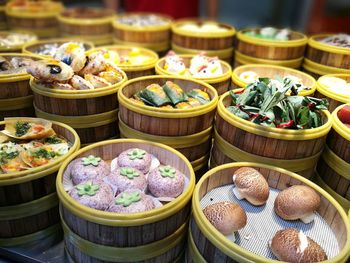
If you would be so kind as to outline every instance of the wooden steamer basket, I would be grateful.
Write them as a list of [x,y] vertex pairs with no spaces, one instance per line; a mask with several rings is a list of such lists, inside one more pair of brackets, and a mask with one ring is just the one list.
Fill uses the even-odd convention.
[[[1,53],[12,52],[16,52],[20,53],[22,52],[22,48],[24,45],[25,44],[22,44],[18,45],[4,46],[0,47],[0,51]],[[0,38],[5,37],[6,37],[12,33],[17,33],[13,31],[0,31]],[[22,31],[24,32],[18,32],[20,33],[24,33],[31,36],[36,37],[36,35],[30,32],[26,32]]]
[[[29,84],[30,75],[26,73],[20,74],[6,74],[0,75],[0,122],[6,117],[25,117],[34,116],[33,97]],[[40,59],[40,56],[22,54],[20,53],[2,53],[1,56],[5,57],[23,57],[35,59]]]
[[208,56],[217,56],[221,59],[226,61],[231,64],[233,55],[233,38],[236,32],[235,28],[230,25],[222,23],[217,23],[221,26],[227,29],[227,31],[221,32],[194,32],[181,29],[180,27],[185,24],[196,24],[200,25],[206,22],[217,22],[215,21],[208,20],[190,19],[181,19],[173,22],[171,29],[172,29],[172,48],[176,53],[185,54],[189,54],[194,55],[199,53],[204,50]]
[[5,6],[0,6],[0,30],[6,30],[8,26],[7,27],[7,22],[5,10]]
[[[17,246],[38,241],[46,237],[59,232],[60,228],[59,222],[58,201],[55,184],[57,172],[62,162],[79,149],[80,145],[79,135],[70,127],[62,123],[53,122],[52,127],[57,133],[67,139],[72,144],[67,155],[60,157],[46,165],[19,172],[6,174],[2,174],[0,178],[0,194],[1,198],[0,205],[0,246],[10,247]],[[0,122],[0,129],[4,129],[4,122]]]
[[34,105],[37,116],[68,123],[77,130],[83,144],[86,144],[111,138],[119,135],[117,127],[118,104],[117,95],[118,90],[128,78],[123,71],[123,80],[116,84],[106,87],[93,90],[63,90],[47,88],[31,78],[30,85],[34,95]]
[[[205,174],[197,184],[195,188],[192,200],[192,216],[190,226],[190,241],[192,238],[192,252],[194,247],[196,253],[189,253],[187,262],[217,262],[218,257],[223,262],[279,262],[279,261],[267,258],[260,253],[265,253],[268,242],[273,236],[269,236],[273,232],[285,227],[287,224],[300,227],[308,233],[312,234],[313,238],[324,243],[329,253],[332,248],[329,234],[333,235],[333,240],[339,247],[340,252],[336,255],[325,262],[347,262],[350,249],[350,223],[346,214],[338,203],[325,191],[313,183],[301,176],[281,168],[255,163],[232,163],[217,167]],[[237,243],[232,242],[213,227],[206,218],[202,211],[201,202],[202,198],[211,191],[216,188],[232,184],[232,176],[235,170],[243,166],[247,166],[259,170],[266,179],[270,187],[270,197],[263,209],[251,205],[245,201],[239,201],[232,195],[233,201],[238,203],[245,208],[248,218],[246,226],[235,235],[241,237],[236,239]],[[322,228],[316,227],[316,221],[314,222],[313,231],[310,227],[298,222],[291,223],[275,217],[274,215],[268,215],[268,213],[274,214],[273,208],[272,191],[277,190],[282,190],[292,185],[300,185],[298,184],[306,185],[314,189],[321,196],[321,204],[317,211],[320,223],[322,219]],[[212,203],[231,199],[231,197],[221,196],[222,191],[217,191],[215,196],[208,195],[214,199]],[[268,220],[269,227],[261,228],[264,219]],[[262,231],[268,231],[268,236],[263,232],[259,236],[259,232],[251,230],[254,228]],[[242,237],[250,231],[250,237],[246,240]],[[255,246],[250,245],[250,251],[247,247],[251,241]],[[260,248],[259,253],[251,251]],[[203,259],[206,261],[198,260],[198,256],[201,255],[199,259]]]
[[[121,139],[101,142],[83,148],[64,162],[57,177],[57,189],[61,205],[61,214],[65,235],[65,241],[66,249],[73,260],[79,262],[174,262],[177,258],[182,253],[187,232],[187,222],[190,212],[190,202],[195,184],[194,173],[190,164],[184,156],[175,150],[162,144],[133,139]],[[76,158],[93,154],[107,160],[113,159],[123,151],[135,147],[140,148],[156,156],[163,163],[171,165],[187,176],[189,183],[183,193],[171,202],[163,206],[146,212],[126,214],[114,213],[96,210],[83,206],[70,197],[63,187],[63,176],[69,162]]]
[[289,130],[262,126],[240,118],[229,112],[226,108],[232,102],[228,91],[219,99],[216,117],[214,139],[214,145],[212,150],[211,161],[217,165],[235,161],[243,161],[258,162],[273,165],[277,165],[285,169],[295,172],[307,178],[311,178],[317,161],[321,154],[325,143],[327,134],[331,128],[331,114],[327,111],[323,111],[323,116],[326,124],[316,128],[305,130]]
[[[133,46],[137,46],[150,49],[156,52],[160,53],[164,52],[168,50],[170,46],[170,35],[171,19],[170,17],[157,14],[147,13],[126,13],[119,16],[113,22],[113,39],[114,43],[120,45]],[[153,26],[134,26],[130,25],[122,24],[118,22],[118,18],[130,16],[136,16],[139,15],[156,15],[164,19],[167,22],[163,25]]]
[[232,89],[238,89],[245,88],[248,84],[241,79],[240,74],[246,71],[252,71],[256,72],[259,76],[264,77],[274,78],[276,76],[284,77],[288,75],[294,76],[301,79],[304,85],[310,87],[310,90],[304,90],[299,93],[300,96],[312,96],[316,89],[316,80],[311,76],[303,72],[296,70],[290,68],[272,65],[249,64],[249,65],[240,66],[234,69],[232,75]]
[[[201,78],[197,78],[193,77],[193,79],[195,79],[203,81],[209,84],[217,90],[219,96],[220,95],[221,95],[227,91],[228,91],[231,82],[230,79],[232,72],[231,66],[226,62],[221,60],[220,62],[223,69],[223,74],[219,76],[215,77]],[[164,69],[165,59],[166,58],[162,58],[157,61],[155,68],[157,74],[162,75],[175,75],[177,74],[170,73]],[[183,60],[186,67],[187,68],[189,68],[191,59],[192,59],[193,55],[180,55],[180,56]]]
[[315,78],[317,79],[322,76],[324,75],[333,74],[350,74],[350,69],[345,69],[327,66],[314,62],[310,60],[305,57],[302,65],[303,71],[311,75]]
[[[119,117],[119,121],[121,137],[135,138],[149,140],[165,144],[176,149],[186,156],[197,170],[205,166],[211,146],[211,140],[212,126],[218,98],[216,90],[208,84],[201,81],[175,76],[170,76],[160,75],[137,78],[129,81],[119,90],[118,97],[120,110]],[[129,99],[137,92],[151,84],[156,83],[162,85],[167,81],[171,81],[183,88],[185,92],[195,88],[198,88],[207,92],[211,98],[210,103],[189,109],[165,109],[142,105],[137,104]]]
[[317,84],[317,90],[315,94],[315,97],[322,98],[326,98],[329,102],[329,111],[331,112],[344,103],[349,103],[350,101],[350,97],[345,95],[337,94],[333,92],[319,82],[323,79],[321,78],[330,77],[335,77],[343,79],[347,81],[348,82],[350,82],[350,74],[328,74],[330,75],[325,75],[325,76],[318,79]]
[[[62,10],[63,8],[62,4],[56,2],[50,2],[55,5],[51,10],[44,10],[39,11],[35,10],[32,11],[28,10],[18,10],[14,9],[12,5],[19,1],[12,1],[7,4],[5,9],[8,25],[10,29],[17,30],[26,30],[31,31],[35,34],[40,38],[50,38],[55,37],[59,34],[58,27],[58,23],[56,17]],[[45,2],[49,2],[51,1],[43,1]]]
[[138,47],[130,47],[119,45],[113,45],[109,46],[102,46],[93,50],[106,49],[104,50],[116,51],[119,55],[123,56],[127,56],[133,49],[137,49],[139,50],[141,54],[149,56],[151,58],[147,63],[138,65],[118,65],[118,67],[122,69],[126,74],[129,80],[135,78],[145,76],[154,75],[155,73],[155,65],[158,59],[158,54],[153,51],[149,49]]
[[[70,8],[72,9],[67,9],[60,13],[57,18],[59,23],[60,32],[63,37],[80,38],[93,42],[96,45],[107,45],[112,43],[112,30],[113,32],[112,23],[113,19],[115,19],[115,12],[111,10],[107,9],[87,8]],[[89,12],[93,14],[89,16],[88,14],[85,14]]]

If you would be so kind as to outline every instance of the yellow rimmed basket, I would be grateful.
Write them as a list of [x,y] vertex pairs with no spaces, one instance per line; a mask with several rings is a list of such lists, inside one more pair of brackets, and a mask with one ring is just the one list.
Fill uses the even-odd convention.
[[[22,52],[22,48],[24,44],[24,43],[20,44],[6,46],[2,46],[0,47],[0,51],[1,53],[12,52],[17,52],[21,53]],[[35,34],[29,31],[0,31],[0,38],[4,38],[14,33],[22,33],[28,35],[29,35],[34,39],[38,38],[37,37]],[[35,40],[31,41],[28,43],[35,41]]]
[[[212,126],[218,98],[216,90],[208,84],[202,81],[176,76],[161,75],[142,77],[130,80],[122,87],[118,93],[119,107],[120,113],[119,118],[129,127],[141,132],[153,135],[166,136],[181,136],[192,135],[206,130]],[[144,105],[140,105],[129,99],[136,93],[149,85],[156,83],[162,85],[167,81],[171,81],[180,86],[185,92],[197,88],[203,90],[209,94],[211,101],[204,105],[188,109],[168,109],[153,107]]]
[[[280,262],[254,253],[238,244],[233,242],[228,239],[212,226],[206,218],[202,210],[200,202],[205,195],[210,191],[216,188],[232,184],[232,176],[235,170],[241,167],[251,167],[259,170],[266,179],[271,189],[282,190],[292,185],[301,184],[306,185],[314,189],[321,196],[321,204],[317,211],[318,216],[322,217],[327,226],[329,232],[333,234],[339,248],[339,253],[327,261],[323,262],[347,262],[350,248],[350,223],[346,214],[342,208],[334,198],[321,188],[310,181],[296,174],[281,168],[255,163],[245,163],[233,163],[219,166],[211,170],[203,176],[197,184],[195,188],[192,200],[192,217],[190,223],[190,230],[193,243],[202,257],[195,258],[203,259],[207,262],[217,262],[218,257],[224,262],[262,262]],[[262,224],[268,224],[273,220],[271,215],[271,221],[263,222],[265,217],[255,221],[250,220],[250,213],[255,213],[250,210],[246,210],[248,216],[247,227],[254,226],[262,232],[252,232],[250,238],[257,238],[265,240],[264,228],[258,227]],[[257,245],[261,247],[261,251],[265,250],[267,243],[261,242]],[[283,226],[279,225],[277,226],[269,226],[280,230]],[[256,213],[263,213],[260,208]],[[317,229],[313,231],[321,231],[323,230]],[[270,205],[267,207],[274,207]]]
[[[112,23],[115,18],[115,12],[109,9],[87,8],[69,8],[71,9],[66,9],[57,16],[58,21],[60,30],[60,33],[63,37],[80,38],[93,42],[96,45],[106,45],[112,43],[112,31],[113,33]],[[96,17],[88,17],[87,12],[94,12]]]
[[[57,177],[57,190],[61,205],[61,216],[65,231],[65,241],[68,252],[74,261],[82,262],[81,258],[93,259],[98,262],[106,261],[121,262],[134,262],[152,260],[159,262],[172,262],[182,253],[187,230],[187,223],[190,211],[190,203],[195,183],[195,176],[190,163],[182,154],[171,148],[162,144],[133,139],[120,139],[100,142],[83,148],[64,162]],[[143,149],[157,157],[161,163],[169,164],[185,174],[189,182],[183,193],[171,202],[161,207],[143,213],[120,214],[96,210],[83,206],[70,197],[63,187],[63,176],[68,164],[75,158],[92,154],[107,160],[113,159],[123,151],[135,147]],[[168,253],[166,257],[161,257],[163,253]],[[172,249],[176,247],[176,254]]]
[[272,60],[293,60],[303,58],[305,49],[308,42],[308,38],[303,34],[299,32],[291,31],[290,34],[290,40],[283,41],[275,40],[262,39],[252,36],[245,34],[248,32],[260,30],[257,28],[251,28],[249,29],[243,29],[237,33],[237,51],[244,55],[255,58],[265,59]]
[[[79,149],[80,145],[80,139],[76,132],[70,127],[62,123],[57,122],[53,122],[52,127],[58,135],[63,136],[71,143],[71,147],[66,155],[59,157],[46,165],[19,172],[6,174],[2,174],[0,180],[0,194],[2,197],[0,203],[0,246],[15,246],[37,240],[41,239],[59,228],[58,197],[57,199],[55,183],[57,172],[62,162]],[[0,122],[0,129],[4,129],[4,122]]]
[[15,9],[14,10],[13,5],[21,1],[10,1],[6,6],[5,10],[8,24],[9,28],[13,30],[27,30],[31,31],[35,34],[40,38],[50,38],[55,37],[59,34],[57,18],[56,17],[63,9],[63,5],[60,3],[48,1],[43,1],[43,2],[51,4],[52,6],[49,10],[47,6],[45,9],[29,11],[31,10]]
[[[327,44],[320,41],[326,38],[332,36],[332,34],[320,34],[318,35],[314,35],[309,38],[307,51],[305,57],[309,60],[318,64],[324,65],[325,66],[337,68],[341,69],[350,70],[350,48],[339,47]],[[334,72],[328,72],[331,73],[336,73]]]
[[43,58],[49,58],[52,56],[40,54],[37,52],[41,49],[40,48],[46,45],[57,44],[57,45],[61,45],[68,42],[75,42],[82,43],[84,47],[85,50],[88,51],[94,48],[94,44],[91,42],[85,40],[85,41],[78,38],[53,38],[55,39],[45,40],[41,40],[30,43],[25,44],[22,48],[22,52],[25,54],[37,55]]
[[332,122],[330,113],[327,110],[322,112],[324,121],[323,125],[316,128],[304,130],[292,130],[261,126],[252,122],[243,119],[229,112],[226,108],[231,104],[231,100],[229,91],[219,98],[215,123],[215,127],[217,133],[214,140],[213,154],[214,162],[218,165],[232,161],[253,161],[257,160],[264,163],[271,164],[278,162],[285,167],[289,169],[293,168],[300,172],[306,177],[310,178],[314,167],[322,151],[326,141],[326,136],[331,128]]
[[309,90],[303,90],[297,95],[304,96],[312,96],[316,89],[316,80],[311,76],[303,72],[289,68],[273,65],[252,64],[240,66],[234,69],[232,75],[232,89],[241,88],[245,88],[248,84],[239,77],[244,72],[248,71],[252,71],[256,73],[260,77],[266,77],[273,78],[277,76],[284,77],[289,75],[294,76],[301,79],[302,84],[309,88]]
[[339,106],[345,103],[350,103],[350,97],[346,95],[338,94],[334,92],[322,84],[321,83],[322,79],[329,77],[335,77],[343,79],[347,81],[348,82],[350,82],[350,74],[328,74],[330,75],[325,75],[319,78],[317,82],[317,91],[315,95],[316,97],[321,98],[325,98],[328,100],[329,104],[329,111],[331,112]]
[[350,70],[333,67],[327,66],[314,62],[310,60],[305,57],[302,65],[303,71],[311,75],[317,79],[322,76],[324,75],[331,74],[350,74]]
[[126,64],[116,65],[124,71],[129,79],[145,76],[154,75],[155,73],[155,65],[158,59],[159,59],[158,54],[153,51],[149,49],[134,46],[113,45],[108,46],[102,46],[93,50],[92,52],[101,49],[118,52],[119,56],[128,57],[130,52],[137,50],[140,55],[149,57],[149,60],[142,64],[138,64],[130,65]]
[[[169,48],[170,44],[170,39],[171,33],[170,29],[172,21],[170,17],[158,14],[150,13],[136,13],[126,13],[118,16],[112,23],[113,27],[113,39],[115,44],[134,46],[138,46],[151,49],[157,52],[161,52],[165,51]],[[166,22],[162,25],[152,26],[135,26],[123,24],[118,21],[119,17],[120,18],[131,16],[137,16],[140,15],[155,15],[162,18]]]
[[29,95],[29,96],[14,98],[6,99],[0,99],[0,121],[7,117],[30,117],[35,116],[33,105],[33,95]]
[[[195,79],[200,80],[205,82],[209,84],[216,89],[219,96],[228,91],[229,87],[231,83],[230,79],[231,77],[232,71],[231,67],[228,63],[224,61],[220,61],[221,66],[223,70],[223,74],[220,75],[215,77],[201,78],[192,78]],[[157,74],[162,75],[177,75],[175,74],[169,73],[168,71],[164,69],[165,62],[165,58],[163,57],[157,61],[155,68]],[[193,58],[193,55],[180,55],[181,59],[182,58],[186,68],[189,68],[191,59]]]
[[252,64],[266,64],[280,66],[297,69],[302,65],[303,57],[294,59],[286,60],[278,60],[264,59],[252,57],[241,53],[239,51],[235,51],[235,55],[234,68],[235,68],[241,65]]

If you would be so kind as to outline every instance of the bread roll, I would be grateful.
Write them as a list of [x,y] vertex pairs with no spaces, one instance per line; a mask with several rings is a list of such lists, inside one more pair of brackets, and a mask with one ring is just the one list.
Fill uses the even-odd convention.
[[307,263],[318,262],[322,261],[327,260],[327,256],[322,247],[313,240],[305,235],[302,231],[294,228],[290,228],[278,231],[270,242],[270,247],[273,253],[279,260],[294,263]]
[[306,224],[312,222],[314,217],[314,213],[320,205],[320,197],[315,190],[307,186],[303,185],[294,185],[280,192],[276,198],[274,204],[274,209],[277,215],[286,220],[296,220],[300,219],[302,221]]
[[224,235],[229,235],[241,229],[245,226],[247,221],[247,217],[245,211],[237,204],[230,202],[220,202],[218,203],[212,204],[206,207],[203,212],[206,217],[213,226]]
[[269,186],[266,180],[262,174],[258,171],[250,167],[242,167],[235,171],[233,177],[233,181],[235,185],[233,191],[235,195],[238,199],[245,199],[253,205],[257,206],[265,204],[269,196]]

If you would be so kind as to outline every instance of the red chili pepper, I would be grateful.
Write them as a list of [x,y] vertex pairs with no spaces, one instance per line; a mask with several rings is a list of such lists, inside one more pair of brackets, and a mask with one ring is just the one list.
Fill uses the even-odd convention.
[[309,109],[311,110],[315,109],[316,105],[315,103],[309,103],[308,106]]
[[294,120],[291,120],[285,123],[282,123],[277,125],[276,128],[287,128],[292,126],[293,124],[294,126]]

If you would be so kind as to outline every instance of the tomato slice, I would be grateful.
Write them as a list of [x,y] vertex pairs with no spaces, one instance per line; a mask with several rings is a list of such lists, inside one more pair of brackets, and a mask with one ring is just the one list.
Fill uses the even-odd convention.
[[349,124],[350,126],[350,105],[346,105],[338,111],[337,115],[340,121],[345,124]]
[[33,125],[33,130],[35,134],[42,132],[45,128],[44,126],[40,125],[35,125],[34,127]]

